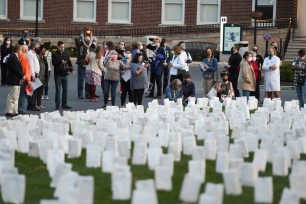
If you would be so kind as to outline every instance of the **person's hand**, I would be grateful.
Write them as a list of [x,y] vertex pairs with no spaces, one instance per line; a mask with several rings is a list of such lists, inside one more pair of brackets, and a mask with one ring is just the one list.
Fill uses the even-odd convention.
[[163,63],[163,66],[166,67],[169,65],[167,63]]
[[26,76],[23,76],[23,80],[26,80]]
[[270,68],[270,70],[274,71],[277,67],[274,65],[272,65],[268,68]]
[[35,81],[35,77],[33,76],[32,75],[31,79],[34,83]]
[[169,66],[173,66],[173,62],[171,60],[169,63]]

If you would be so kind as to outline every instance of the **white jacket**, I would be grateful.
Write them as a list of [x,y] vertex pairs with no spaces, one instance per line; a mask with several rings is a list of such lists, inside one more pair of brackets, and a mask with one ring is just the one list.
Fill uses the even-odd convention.
[[186,65],[187,69],[186,71],[189,71],[189,67],[187,63],[185,62],[189,59],[192,60],[192,58],[190,54],[183,50],[182,51],[181,56],[183,60]]
[[[264,89],[267,93],[268,92],[280,91],[280,58],[276,56],[273,56],[270,60],[267,56],[264,60],[264,62],[262,68],[264,71]],[[273,65],[276,65],[277,68],[274,70],[270,70],[269,67]]]
[[27,54],[28,60],[30,65],[31,73],[32,76],[35,76],[35,72],[37,74],[39,74],[40,70],[40,67],[37,55],[36,54],[36,53],[31,50],[29,50]]
[[183,59],[182,54],[181,54],[178,56],[174,55],[172,59],[172,63],[173,63],[172,67],[170,69],[170,75],[177,75],[177,70],[179,69],[183,69],[187,71],[188,71],[187,68],[188,68],[186,63],[185,63]]

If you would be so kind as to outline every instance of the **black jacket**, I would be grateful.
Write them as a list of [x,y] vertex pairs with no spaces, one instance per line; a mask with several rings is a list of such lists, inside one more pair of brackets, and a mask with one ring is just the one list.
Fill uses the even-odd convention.
[[15,53],[11,54],[8,60],[7,65],[7,80],[6,84],[10,86],[16,86],[20,85],[20,81],[23,77],[22,69],[21,64]]
[[1,63],[3,63],[3,61],[4,57],[8,55],[8,54],[12,54],[13,45],[12,47],[11,45],[8,49],[5,45],[1,45]]
[[[65,52],[61,53],[57,50],[53,55],[52,53],[52,64],[54,67],[54,75],[57,76],[64,76],[68,75],[67,71],[72,71],[73,69],[73,67],[71,61],[69,57]],[[62,63],[62,59],[63,60],[67,62],[66,65]]]
[[[76,64],[77,64],[84,67],[86,66],[85,59],[87,55],[88,48],[87,47],[84,43],[82,36],[78,36],[80,37],[75,38],[75,43],[77,51],[77,59]],[[91,44],[89,48],[89,52],[92,52],[94,50],[95,46],[94,44]]]
[[236,76],[237,78],[239,74],[239,70],[238,68],[240,65],[240,61],[241,63],[242,59],[241,55],[237,52],[237,53],[232,54],[229,59],[228,64],[230,65],[229,72],[231,78],[232,75],[232,77]]

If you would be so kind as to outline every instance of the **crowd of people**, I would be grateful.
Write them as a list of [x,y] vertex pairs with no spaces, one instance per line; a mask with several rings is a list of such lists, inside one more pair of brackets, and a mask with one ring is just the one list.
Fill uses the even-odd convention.
[[[158,37],[151,39],[149,44],[145,45],[140,41],[134,42],[131,48],[127,48],[124,41],[120,41],[117,47],[111,40],[99,44],[94,36],[90,27],[85,27],[82,34],[74,40],[77,51],[77,89],[78,99],[87,99],[91,102],[99,102],[100,96],[96,94],[96,86],[101,86],[103,93],[103,103],[102,108],[106,108],[110,100],[112,105],[116,104],[116,92],[118,85],[120,86],[121,100],[121,106],[125,105],[126,99],[140,106],[146,90],[149,94],[144,97],[161,98],[163,94],[171,101],[177,101],[181,99],[184,106],[188,104],[190,97],[195,97],[195,83],[191,81],[191,77],[189,73],[189,67],[193,57],[186,50],[186,44],[182,41],[175,45],[172,49],[168,47],[166,40]],[[24,31],[21,39],[14,46],[12,37],[5,37],[1,46],[1,86],[9,85],[9,93],[7,99],[6,116],[14,116],[18,114],[25,114],[26,110],[39,111],[44,108],[42,104],[42,99],[49,99],[48,92],[48,86],[51,70],[54,69],[55,93],[55,109],[71,109],[67,101],[68,77],[70,73],[75,73],[70,58],[65,51],[65,45],[61,40],[57,44],[57,49],[54,53],[50,53],[50,42],[41,43],[40,38],[30,38],[28,31]],[[273,42],[269,47],[264,58],[258,54],[258,47],[254,45],[251,51],[246,51],[241,57],[238,45],[234,45],[228,63],[224,63],[225,71],[220,72],[221,81],[216,82],[216,75],[218,71],[218,61],[214,56],[214,49],[208,47],[200,66],[203,78],[203,90],[207,97],[211,90],[215,88],[215,96],[219,97],[221,101],[225,98],[240,97],[240,90],[243,97],[255,96],[260,102],[259,85],[264,75],[263,87],[265,92],[265,97],[274,98],[280,98],[280,67],[282,59],[277,49],[277,44]],[[292,66],[294,70],[294,81],[301,108],[304,104],[304,96],[306,92],[305,83],[305,50],[301,49],[298,53],[299,57],[295,59]],[[147,56],[147,48],[153,52],[152,56]]]

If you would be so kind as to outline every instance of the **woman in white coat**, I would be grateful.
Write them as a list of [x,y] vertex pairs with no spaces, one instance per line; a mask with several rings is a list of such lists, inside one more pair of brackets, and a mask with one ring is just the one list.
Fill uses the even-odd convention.
[[183,80],[183,74],[187,72],[188,70],[187,64],[184,62],[184,58],[182,56],[182,50],[180,46],[177,45],[173,47],[174,53],[172,60],[172,61],[169,62],[170,70],[170,82],[171,82],[175,79],[180,79],[182,82]]
[[272,99],[274,94],[274,98],[280,98],[280,58],[276,56],[276,51],[274,47],[270,46],[268,49],[268,57],[265,58],[264,61],[262,68],[265,72],[264,77],[264,88],[267,97]]

